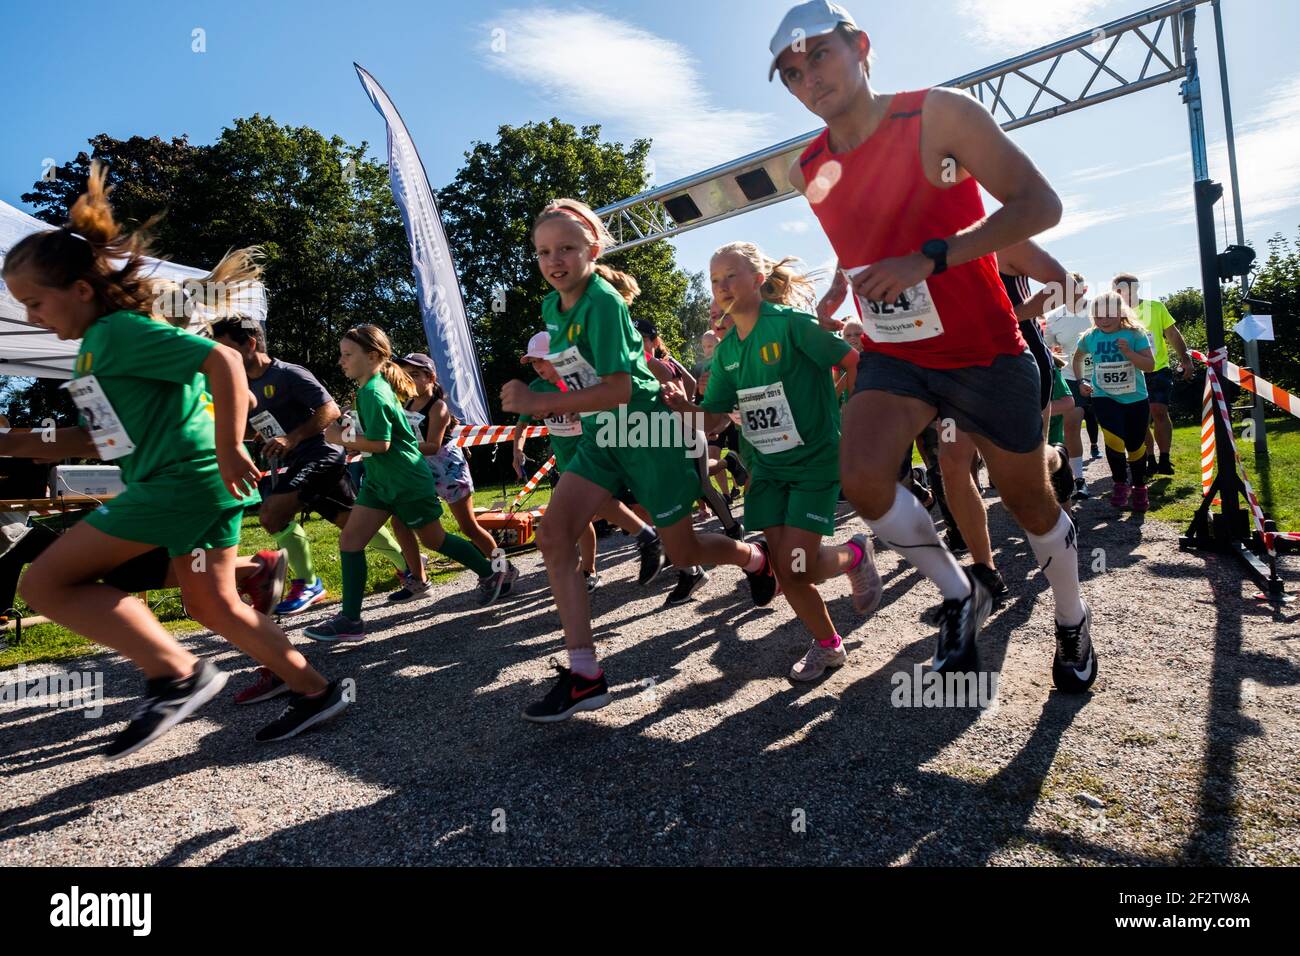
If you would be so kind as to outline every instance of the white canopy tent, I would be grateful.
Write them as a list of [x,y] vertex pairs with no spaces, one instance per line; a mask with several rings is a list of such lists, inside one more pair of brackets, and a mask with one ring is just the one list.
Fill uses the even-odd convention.
[[[11,294],[0,278],[0,375],[48,378],[64,380],[71,378],[73,365],[78,349],[76,341],[60,341],[53,333],[29,324],[25,319],[25,309]],[[30,233],[51,229],[49,225],[0,200],[0,263],[15,244]],[[154,276],[179,282],[198,280],[207,275],[206,270],[175,264],[160,260],[148,260],[155,264]],[[255,318],[263,322],[266,318],[266,298],[260,287],[255,297],[257,305]],[[192,329],[203,323],[192,320]]]

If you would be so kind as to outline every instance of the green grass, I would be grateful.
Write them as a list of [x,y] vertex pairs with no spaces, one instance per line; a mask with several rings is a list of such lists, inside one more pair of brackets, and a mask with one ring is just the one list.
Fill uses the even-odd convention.
[[[48,661],[66,660],[93,652],[97,645],[72,631],[52,623],[23,628],[21,644],[0,646],[0,669]],[[341,569],[338,547],[339,529],[327,521],[314,517],[303,526],[311,543],[315,567],[332,599],[341,597]],[[155,614],[168,630],[178,633],[202,629],[183,615],[178,589],[148,592],[148,601]],[[386,560],[370,555],[367,595],[394,590],[397,586],[393,568]],[[240,548],[240,554],[250,555],[262,549],[275,547],[272,539],[258,524],[256,517],[247,517],[244,522]],[[459,566],[438,555],[430,555],[430,578],[435,581],[460,571]],[[503,497],[500,486],[476,491],[474,499],[476,507],[490,507]],[[548,502],[551,491],[549,483],[544,483],[525,504],[525,508],[535,508]],[[448,532],[459,533],[454,517],[444,507],[443,526]],[[522,486],[516,484],[508,488],[508,505]],[[17,609],[25,616],[31,613],[19,600]],[[15,635],[11,630],[5,637],[12,642]]]

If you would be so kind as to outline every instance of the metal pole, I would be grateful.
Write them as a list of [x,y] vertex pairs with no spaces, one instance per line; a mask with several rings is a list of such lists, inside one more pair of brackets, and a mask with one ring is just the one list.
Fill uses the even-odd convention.
[[[1234,132],[1226,57],[1221,0],[1212,0],[1225,122],[1229,169],[1232,193],[1237,245],[1245,245],[1244,230]],[[1253,399],[1252,419],[1255,427],[1255,451],[1257,459],[1268,458],[1264,401],[1256,394]],[[1245,343],[1246,362],[1256,374],[1260,374],[1260,353],[1258,340]]]

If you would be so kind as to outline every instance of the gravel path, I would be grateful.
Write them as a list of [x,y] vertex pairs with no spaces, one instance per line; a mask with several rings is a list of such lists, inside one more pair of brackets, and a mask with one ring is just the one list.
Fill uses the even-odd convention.
[[[293,620],[293,637],[325,673],[356,678],[358,703],[335,724],[279,745],[255,746],[251,734],[278,712],[278,703],[236,708],[231,691],[249,681],[253,666],[210,633],[185,638],[233,676],[224,695],[154,745],[113,766],[94,755],[128,716],[141,682],[121,659],[106,653],[61,666],[103,672],[107,697],[102,718],[89,720],[81,711],[0,704],[0,864],[88,865],[253,864],[1203,864],[1300,864],[1300,605],[1278,614],[1254,601],[1234,562],[1178,552],[1176,528],[1114,515],[1103,499],[1079,509],[1086,590],[1101,660],[1093,695],[1072,698],[1053,692],[1051,603],[1026,542],[999,505],[989,510],[999,563],[1014,592],[980,639],[984,667],[1002,672],[991,708],[894,708],[895,677],[929,661],[933,629],[920,621],[938,593],[888,551],[878,557],[887,588],[884,607],[865,623],[854,614],[843,578],[823,590],[850,650],[849,665],[811,686],[793,686],[784,676],[808,642],[784,601],[755,610],[735,569],[718,569],[691,605],[663,610],[670,574],[646,590],[636,586],[634,551],[621,535],[602,541],[603,586],[594,597],[597,639],[616,697],[609,707],[548,728],[525,724],[517,712],[543,689],[561,640],[539,555],[521,557],[520,595],[486,612],[476,609],[464,574],[413,606],[367,608],[372,637],[358,646],[328,650],[301,638],[300,628],[326,613]],[[838,541],[862,528],[842,509]],[[60,668],[28,668],[29,679]]]

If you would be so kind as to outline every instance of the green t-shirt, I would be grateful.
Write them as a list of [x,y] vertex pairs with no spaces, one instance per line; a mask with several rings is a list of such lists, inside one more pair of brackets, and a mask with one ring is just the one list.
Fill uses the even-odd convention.
[[355,405],[359,431],[369,440],[389,442],[389,449],[385,452],[372,454],[364,460],[367,487],[383,499],[390,501],[437,497],[433,475],[418,446],[419,439],[412,428],[404,410],[383,375],[377,372],[358,389]]
[[[1055,400],[1072,395],[1071,390],[1064,376],[1062,369],[1054,367],[1053,370],[1051,400]],[[1054,445],[1065,444],[1064,415],[1055,415],[1050,418],[1049,427],[1048,443]]]
[[1149,341],[1146,332],[1124,328],[1108,334],[1095,327],[1079,339],[1079,350],[1092,356],[1092,384],[1095,396],[1111,399],[1126,404],[1146,400],[1148,396],[1144,375],[1118,351],[1117,341],[1126,339],[1134,353],[1150,352]]
[[1159,371],[1168,367],[1169,363],[1168,348],[1165,333],[1168,328],[1174,327],[1176,323],[1163,303],[1157,300],[1142,300],[1134,311],[1138,319],[1148,333],[1155,360],[1154,371]]
[[[569,421],[568,416],[561,416],[545,419],[543,423],[548,429],[552,449],[557,461],[557,468],[563,472],[576,449],[581,437],[582,424]],[[529,384],[530,391],[541,393],[560,393],[559,388],[542,378],[537,378]],[[518,418],[520,427],[530,424],[534,421],[530,416],[522,415]]]
[[[658,381],[650,371],[645,360],[643,340],[633,324],[625,301],[602,277],[593,275],[582,297],[568,312],[561,312],[559,292],[551,292],[543,301],[542,314],[550,339],[550,359],[570,390],[579,390],[597,385],[606,376],[622,373],[630,374],[632,389],[627,411],[653,412],[663,409]],[[594,433],[599,426],[601,413],[583,413],[584,430]]]
[[754,475],[789,481],[838,481],[839,463],[840,411],[829,370],[844,359],[851,348],[843,339],[821,328],[814,317],[787,307],[764,302],[751,332],[742,339],[738,328],[717,345],[702,408],[713,413],[728,413],[739,405],[742,435],[753,445]]
[[222,483],[216,459],[214,406],[200,368],[217,343],[136,312],[118,311],[97,319],[85,333],[76,359],[73,379],[95,378],[135,449],[130,454],[113,460],[127,486],[148,485],[148,496],[161,507],[206,508],[222,509],[259,500],[233,498]]

